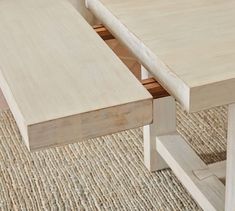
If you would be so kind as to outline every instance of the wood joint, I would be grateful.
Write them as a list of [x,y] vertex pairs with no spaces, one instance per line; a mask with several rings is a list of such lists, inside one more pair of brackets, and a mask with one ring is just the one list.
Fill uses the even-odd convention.
[[207,166],[206,168],[195,170],[193,170],[194,175],[200,180],[203,180],[207,178],[212,176],[216,176],[219,179],[224,183],[225,183],[226,171],[226,161],[222,161],[208,165]]
[[93,28],[100,37],[104,40],[108,40],[115,39],[115,37],[102,25],[96,25],[94,26],[93,27]]
[[166,90],[153,78],[148,78],[150,79],[146,79],[141,81],[143,86],[144,86],[153,97],[155,99],[161,98],[165,97],[170,96]]

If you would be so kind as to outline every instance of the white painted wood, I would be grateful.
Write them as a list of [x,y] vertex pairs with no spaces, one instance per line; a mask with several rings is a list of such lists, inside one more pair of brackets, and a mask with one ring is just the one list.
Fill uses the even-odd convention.
[[226,161],[222,161],[218,162],[208,165],[207,166],[205,169],[200,169],[194,170],[194,174],[201,180],[202,180],[213,175],[215,176],[224,182],[225,181],[226,173]]
[[[161,105],[160,100],[156,99],[154,100],[153,101],[153,121],[151,125],[147,125],[143,127],[144,150],[144,163],[146,167],[150,172],[155,172],[153,171],[164,169],[168,167],[165,162],[157,152],[156,149],[156,145],[155,141],[156,135],[156,128],[158,125],[157,121],[156,123],[156,118],[159,112],[158,109],[158,104]],[[148,79],[150,74],[149,73],[142,65],[141,68],[141,80]]]
[[216,176],[220,179],[223,179],[221,180],[225,179],[226,175],[226,161],[227,160],[218,162],[208,165],[209,170]]
[[226,206],[226,211],[234,211],[235,209],[235,104],[231,104],[230,106],[229,104],[228,115],[228,126],[227,145],[227,157],[226,176],[226,201],[225,208]]
[[0,86],[15,118],[25,142],[29,149],[33,150],[45,147],[69,143],[86,138],[94,137],[149,124],[152,120],[152,97],[141,84],[100,38],[69,2],[62,0],[0,0]]
[[166,97],[158,99],[154,99],[153,104],[153,123],[150,125],[144,126],[144,132],[143,130],[144,138],[144,162],[146,167],[152,172],[158,170],[164,169],[168,167],[156,150],[156,137],[164,134],[171,133],[176,131],[176,103],[174,98],[169,96],[170,97]]
[[109,29],[120,40],[132,51],[141,62],[155,77],[161,85],[185,107],[187,111],[192,112],[217,106],[235,102],[235,93],[228,90],[235,90],[235,49],[233,44],[235,41],[235,21],[235,1],[214,1],[194,0],[190,1],[182,0],[171,1],[141,0],[128,0],[124,1],[116,0],[87,0],[88,7]]
[[141,66],[141,78],[142,80],[147,79],[151,77],[153,77],[153,75],[143,66]]
[[220,211],[224,210],[225,194],[225,188],[221,181],[217,177],[213,175],[201,180],[192,172],[196,169],[204,169],[208,167],[206,165],[196,154],[188,145],[178,133],[175,133],[157,137],[157,150],[158,152],[170,167],[181,182],[187,189],[194,198],[205,211]]
[[142,65],[141,67],[141,79],[144,80],[149,78],[149,73]]

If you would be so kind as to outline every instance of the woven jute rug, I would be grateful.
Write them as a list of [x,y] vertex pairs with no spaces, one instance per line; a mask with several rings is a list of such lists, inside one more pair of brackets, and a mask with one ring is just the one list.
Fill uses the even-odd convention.
[[[32,153],[28,152],[23,143],[11,112],[9,110],[0,112],[0,210],[6,211],[11,210],[158,210],[162,211],[169,210],[201,210],[174,175],[171,170],[165,170],[154,173],[149,173],[143,165],[143,137],[141,129],[137,129],[123,132],[116,134],[69,145],[64,147],[50,149]],[[226,147],[226,135],[227,107],[219,107],[214,109],[194,114],[188,115],[178,107],[178,130],[188,141],[201,158],[207,163],[224,160]]]

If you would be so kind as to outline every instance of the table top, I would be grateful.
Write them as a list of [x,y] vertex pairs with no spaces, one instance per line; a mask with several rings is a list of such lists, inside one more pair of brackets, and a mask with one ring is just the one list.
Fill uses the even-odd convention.
[[177,0],[173,1],[165,0],[127,0],[123,1],[117,0],[88,0],[88,6],[92,11],[116,36],[127,44],[147,68],[171,94],[175,96],[185,107],[190,112],[196,111],[216,106],[235,102],[235,68],[235,1],[211,0],[207,1],[201,0]]
[[[149,101],[148,107],[151,109],[152,97],[126,67],[116,56],[74,8],[67,1],[59,0],[0,0],[0,81],[1,87],[11,109],[16,111],[15,118],[20,117],[24,125],[32,125],[89,112],[131,103],[145,101]],[[146,119],[141,119],[142,124],[146,123]],[[152,118],[145,116],[150,123]]]

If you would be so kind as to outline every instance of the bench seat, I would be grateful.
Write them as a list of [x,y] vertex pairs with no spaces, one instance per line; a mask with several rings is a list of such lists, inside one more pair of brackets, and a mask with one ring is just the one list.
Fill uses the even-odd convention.
[[152,120],[152,97],[135,77],[131,74],[127,68],[115,55],[75,9],[66,0],[0,0],[0,85],[28,149],[33,150],[59,145],[71,143],[76,141],[108,134],[149,124]]

